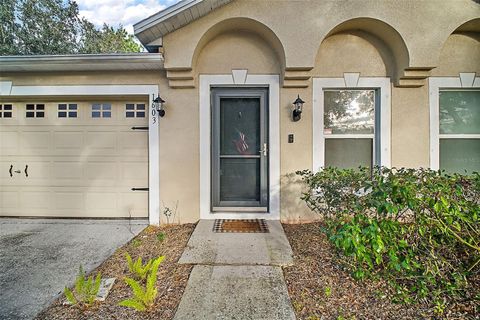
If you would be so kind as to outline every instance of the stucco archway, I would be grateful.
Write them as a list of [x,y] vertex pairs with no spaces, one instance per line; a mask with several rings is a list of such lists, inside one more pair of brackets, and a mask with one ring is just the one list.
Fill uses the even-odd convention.
[[278,63],[280,64],[280,70],[285,70],[285,52],[282,43],[271,29],[262,23],[250,18],[238,17],[224,20],[216,24],[206,31],[200,39],[197,44],[193,54],[191,64],[193,69],[195,70],[197,66],[197,61],[200,54],[207,44],[214,39],[222,34],[230,32],[245,32],[252,33],[259,37],[268,44],[268,45],[276,54]]
[[380,20],[366,17],[360,17],[341,22],[329,31],[324,38],[318,48],[317,55],[319,55],[323,42],[330,37],[341,34],[350,34],[362,38],[367,41],[375,47],[381,56],[387,69],[387,74],[391,76],[395,79],[399,79],[403,75],[403,71],[409,67],[409,51],[404,40],[398,31],[390,25]]

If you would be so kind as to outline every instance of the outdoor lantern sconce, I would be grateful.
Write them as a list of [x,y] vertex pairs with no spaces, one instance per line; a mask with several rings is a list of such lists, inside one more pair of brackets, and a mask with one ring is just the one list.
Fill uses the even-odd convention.
[[294,108],[293,112],[292,113],[292,118],[294,122],[298,121],[301,119],[301,115],[303,107],[304,102],[305,103],[298,95],[297,99],[293,102]]
[[165,113],[164,106],[165,100],[164,100],[159,96],[156,97],[158,98],[153,99],[152,105],[153,107],[157,112],[159,116],[160,117],[164,117]]

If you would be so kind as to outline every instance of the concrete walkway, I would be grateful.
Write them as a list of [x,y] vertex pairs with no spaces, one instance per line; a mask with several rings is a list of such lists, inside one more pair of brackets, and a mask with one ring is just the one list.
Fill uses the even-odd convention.
[[148,225],[148,221],[144,220],[133,221],[117,220],[83,220],[61,219],[18,219],[0,218],[0,320],[31,319],[63,292],[64,287],[72,285],[77,275],[79,266],[82,265],[87,273],[99,265],[118,248],[130,240]]
[[179,320],[207,320],[220,319],[231,320],[235,319],[242,320],[280,320],[295,319],[281,267],[293,264],[291,248],[281,225],[278,221],[268,221],[269,233],[213,233],[213,220],[200,220],[179,262],[185,264],[194,264],[186,289],[174,319]]

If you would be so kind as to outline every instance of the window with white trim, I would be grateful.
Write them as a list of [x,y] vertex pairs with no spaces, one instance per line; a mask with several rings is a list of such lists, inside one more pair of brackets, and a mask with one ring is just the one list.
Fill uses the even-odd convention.
[[430,167],[434,170],[444,170],[450,173],[464,173],[480,172],[480,79],[474,72],[460,74],[456,77],[429,77],[430,133]]
[[111,118],[112,114],[112,110],[111,105],[110,103],[93,103],[92,105],[91,114],[92,118]]
[[77,118],[78,114],[78,105],[76,104],[72,104],[60,103],[62,104],[58,104],[58,117],[61,118]]
[[448,172],[466,173],[470,173],[475,171],[480,172],[480,90],[440,89],[439,94],[439,168]]
[[0,104],[0,118],[12,118],[13,114],[13,105],[11,104]]
[[361,166],[371,167],[375,165],[390,166],[390,78],[359,78],[322,78],[314,79],[313,142],[313,167],[315,171],[324,167],[357,168]]
[[376,90],[372,89],[346,89],[336,90],[328,89],[324,91],[324,123],[323,134],[325,141],[325,167],[354,168],[361,166],[371,167],[375,164],[379,164],[375,160],[375,146],[379,144],[376,143],[375,134],[377,130],[375,130]]

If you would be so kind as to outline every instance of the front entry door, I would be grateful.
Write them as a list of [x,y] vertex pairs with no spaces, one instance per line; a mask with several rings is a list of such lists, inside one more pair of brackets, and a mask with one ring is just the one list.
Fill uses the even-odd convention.
[[264,88],[215,88],[211,90],[212,110],[212,208],[212,212],[268,212],[268,193],[268,90]]

